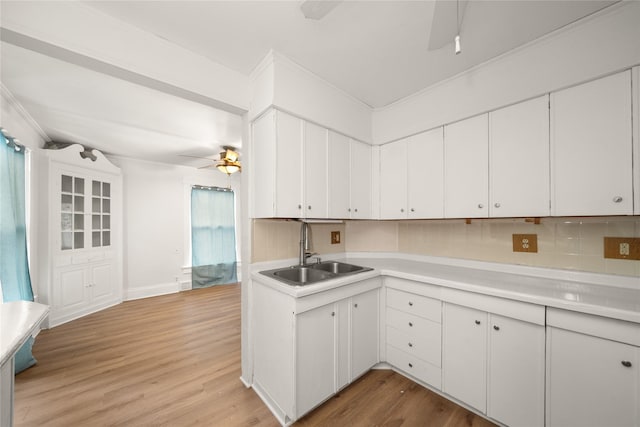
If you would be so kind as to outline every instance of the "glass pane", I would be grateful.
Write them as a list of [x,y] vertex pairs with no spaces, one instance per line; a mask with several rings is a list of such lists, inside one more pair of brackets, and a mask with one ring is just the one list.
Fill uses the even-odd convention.
[[77,176],[74,180],[75,183],[75,187],[74,192],[78,194],[84,194],[84,179],[82,178],[77,178]]
[[110,213],[110,200],[108,199],[103,199],[103,212],[106,213]]
[[72,233],[70,232],[62,232],[61,235],[61,249],[63,250],[67,250],[72,249]]
[[100,203],[101,198],[92,198],[92,212],[95,213],[99,213],[101,212]]
[[108,231],[103,231],[102,233],[103,239],[103,243],[102,241],[103,246],[109,246],[110,244],[110,232]]
[[74,196],[74,211],[77,212],[84,212],[84,197],[80,196]]
[[71,195],[67,195],[63,194],[61,197],[61,210],[65,212],[71,212],[72,210],[72,203],[73,199]]
[[100,247],[100,232],[92,232],[92,247]]
[[84,215],[82,214],[75,214],[74,217],[74,230],[84,230]]
[[103,225],[102,223],[103,227],[101,228],[106,229],[110,229],[110,216],[108,215],[103,215],[102,219]]
[[72,214],[68,213],[65,213],[61,214],[61,230],[64,231],[71,231],[72,229]]
[[62,184],[61,188],[63,193],[64,192],[71,193],[72,191],[72,176],[62,175]]
[[103,197],[110,197],[110,183],[104,182],[103,185]]
[[98,230],[101,228],[100,219],[100,215],[92,215],[92,229],[94,230]]
[[80,249],[84,247],[84,233],[82,232],[75,232],[74,235],[74,248],[76,249]]
[[100,196],[101,194],[101,183],[98,181],[94,181],[96,180],[92,181],[92,195],[95,196]]

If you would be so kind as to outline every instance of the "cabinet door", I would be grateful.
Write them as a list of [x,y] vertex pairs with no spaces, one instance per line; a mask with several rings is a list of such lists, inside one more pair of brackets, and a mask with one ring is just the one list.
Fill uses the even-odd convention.
[[351,380],[355,379],[367,371],[379,361],[379,311],[378,290],[377,289],[353,297],[351,300]]
[[381,219],[402,219],[407,218],[407,138],[406,139],[383,145],[380,149],[380,215]]
[[349,138],[329,130],[328,137],[328,214],[329,218],[349,218],[350,198],[350,151]]
[[305,198],[304,215],[308,218],[327,218],[327,130],[311,123],[305,123],[305,138],[304,167]]
[[351,181],[351,194],[350,213],[352,219],[371,219],[371,177],[372,171],[371,160],[372,162],[371,146],[351,139],[351,169]]
[[252,128],[253,132],[252,139],[252,165],[253,195],[253,212],[252,214],[254,218],[262,218],[275,216],[275,196],[276,174],[276,150],[275,111],[271,110],[252,123]]
[[282,217],[299,218],[303,217],[302,200],[303,183],[302,164],[303,160],[302,153],[302,146],[303,124],[302,120],[284,113],[277,111],[276,129],[277,155],[275,164],[276,172],[276,217]]
[[552,200],[552,214],[557,216],[580,215],[623,215],[632,214],[633,207],[632,192],[632,155],[631,88],[630,71],[621,73],[551,94]]
[[640,375],[638,371],[640,360],[640,350],[636,347],[608,340],[561,329],[550,327],[546,329],[548,334],[548,389],[547,399],[548,425],[552,427],[587,426],[637,426],[640,422]]
[[413,136],[408,141],[407,151],[408,155],[407,168],[407,198],[408,218],[440,218],[444,217],[443,206],[444,178],[443,127]]
[[473,309],[452,304],[444,303],[443,340],[443,391],[482,412],[486,412],[486,369],[487,313]]
[[67,314],[84,308],[89,298],[88,291],[89,279],[87,275],[88,272],[86,266],[70,266],[56,269],[54,273],[53,300],[53,305],[60,314]]
[[296,415],[299,417],[313,408],[332,395],[335,390],[335,344],[334,325],[336,313],[334,304],[330,304],[297,315],[296,334],[297,339],[296,370]]
[[99,303],[103,301],[112,299],[115,293],[115,288],[116,284],[114,279],[113,268],[113,263],[104,263],[106,264],[92,265],[89,268],[89,285],[91,289],[91,298],[94,303]]
[[487,415],[506,425],[531,427],[544,425],[545,337],[545,330],[543,326],[491,314],[489,325],[489,335]]
[[490,217],[548,216],[550,212],[549,205],[549,117],[548,96],[538,98],[489,113],[490,139],[490,189],[491,199],[489,209]]
[[449,125],[444,127],[444,170],[445,178],[444,207],[445,217],[450,218],[488,217],[488,115],[484,114]]

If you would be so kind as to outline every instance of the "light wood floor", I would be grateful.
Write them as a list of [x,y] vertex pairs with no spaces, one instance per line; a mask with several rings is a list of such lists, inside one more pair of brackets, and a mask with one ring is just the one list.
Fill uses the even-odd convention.
[[[275,419],[253,391],[244,387],[240,381],[240,285],[227,285],[128,302],[40,333],[33,349],[39,364],[16,376],[15,426],[278,426]],[[301,426],[488,426],[492,424],[391,371],[372,371],[297,423]]]

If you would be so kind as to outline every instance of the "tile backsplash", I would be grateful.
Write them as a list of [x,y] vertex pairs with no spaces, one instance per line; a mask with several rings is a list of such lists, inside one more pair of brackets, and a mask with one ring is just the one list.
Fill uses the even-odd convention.
[[[527,222],[523,219],[473,219],[469,225],[463,220],[364,221],[347,221],[343,224],[312,224],[313,251],[321,254],[345,252],[397,252],[543,267],[555,268],[640,277],[640,261],[609,259],[604,259],[604,237],[640,237],[640,216],[620,217],[542,218],[539,224]],[[296,221],[276,220],[253,220],[253,262],[290,258],[297,258],[298,252],[300,223]],[[512,234],[538,234],[538,253],[513,252]],[[341,231],[342,240],[340,244],[330,245],[330,231]]]

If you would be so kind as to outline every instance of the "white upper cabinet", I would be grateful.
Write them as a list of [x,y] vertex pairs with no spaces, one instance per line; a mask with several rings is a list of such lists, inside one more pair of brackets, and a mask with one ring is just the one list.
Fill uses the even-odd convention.
[[406,218],[407,200],[407,147],[408,137],[401,140],[381,146],[380,151],[380,219],[393,219]]
[[617,74],[557,92],[551,94],[551,156],[552,178],[552,215],[558,216],[579,215],[628,215],[633,213],[632,176],[631,71],[625,71]]
[[407,165],[408,169],[407,196],[407,218],[442,218],[444,214],[443,207],[444,178],[443,143],[443,128],[441,127],[413,136],[408,141],[408,158]]
[[305,123],[304,168],[304,195],[305,201],[304,205],[305,215],[308,218],[327,218],[327,213],[328,184],[327,177],[328,171],[327,167],[328,143],[328,130],[319,126],[309,123]]
[[345,136],[329,130],[328,135],[328,192],[329,196],[328,203],[328,218],[350,218],[350,196],[350,142],[349,138]]
[[382,219],[390,219],[443,218],[443,127],[381,146],[380,165],[380,215]]
[[463,218],[488,217],[488,114],[483,114],[444,127],[444,217],[449,218]]
[[548,216],[550,212],[549,205],[549,115],[548,97],[544,96],[488,113],[489,115],[489,150],[490,193],[489,216],[497,217]]
[[353,219],[371,219],[371,194],[372,188],[371,184],[372,168],[372,150],[370,145],[354,140],[350,140],[350,172],[350,218]]

